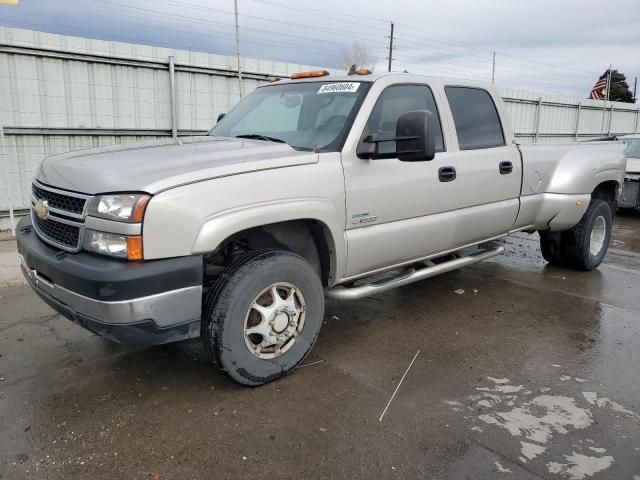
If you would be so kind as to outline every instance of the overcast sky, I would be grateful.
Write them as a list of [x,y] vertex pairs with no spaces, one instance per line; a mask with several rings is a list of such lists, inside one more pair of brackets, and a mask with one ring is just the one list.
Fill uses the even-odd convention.
[[[618,0],[610,5],[594,0],[377,0],[325,0],[321,2],[306,0],[239,0],[242,55],[255,58],[267,58],[318,66],[337,67],[341,45],[350,45],[357,41],[370,47],[378,70],[385,70],[390,21],[395,22],[394,70],[488,80],[491,76],[492,51],[496,52],[496,83],[498,87],[586,97],[598,77],[611,64],[626,75],[632,89],[634,76],[640,76],[640,0]],[[0,6],[0,24],[49,32],[226,54],[235,53],[233,0],[20,0],[19,7]]]

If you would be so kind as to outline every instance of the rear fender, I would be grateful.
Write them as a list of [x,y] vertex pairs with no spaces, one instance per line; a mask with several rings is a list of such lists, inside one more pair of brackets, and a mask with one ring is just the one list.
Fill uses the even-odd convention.
[[626,161],[623,144],[611,144],[604,148],[577,148],[566,153],[557,164],[552,174],[546,190],[548,193],[569,194],[583,194],[593,192],[599,184],[609,181],[616,181],[619,186],[623,184]]

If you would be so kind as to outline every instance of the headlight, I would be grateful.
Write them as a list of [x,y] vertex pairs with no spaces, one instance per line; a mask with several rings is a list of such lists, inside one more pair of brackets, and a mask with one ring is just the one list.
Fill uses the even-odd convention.
[[85,250],[121,258],[131,260],[143,260],[142,240],[142,236],[129,236],[96,231],[88,229],[85,232],[84,246]]
[[118,221],[134,223],[142,222],[146,205],[151,197],[147,194],[108,194],[108,195],[95,196],[88,209],[88,214],[92,216]]

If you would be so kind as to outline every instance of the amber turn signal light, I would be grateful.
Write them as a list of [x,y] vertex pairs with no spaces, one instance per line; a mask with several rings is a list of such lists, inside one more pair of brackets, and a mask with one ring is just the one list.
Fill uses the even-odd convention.
[[143,260],[143,245],[142,236],[128,236],[127,239],[127,260]]
[[146,207],[151,197],[146,195],[139,197],[134,206],[130,219],[131,222],[135,223],[142,222],[144,215]]

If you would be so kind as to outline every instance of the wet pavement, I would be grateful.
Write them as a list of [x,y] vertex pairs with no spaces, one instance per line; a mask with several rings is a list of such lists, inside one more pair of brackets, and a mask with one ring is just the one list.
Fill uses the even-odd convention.
[[[283,380],[258,388],[243,388],[209,366],[197,341],[144,349],[125,349],[96,337],[55,314],[32,293],[15,273],[13,242],[0,242],[0,479],[81,479],[340,478],[519,479],[640,479],[640,215],[626,214],[617,217],[611,248],[604,264],[595,272],[577,272],[546,266],[540,256],[536,235],[519,234],[506,240],[507,254],[490,261],[353,303],[328,302],[324,326],[315,349],[298,371]],[[381,421],[380,416],[413,357],[420,352]]]

